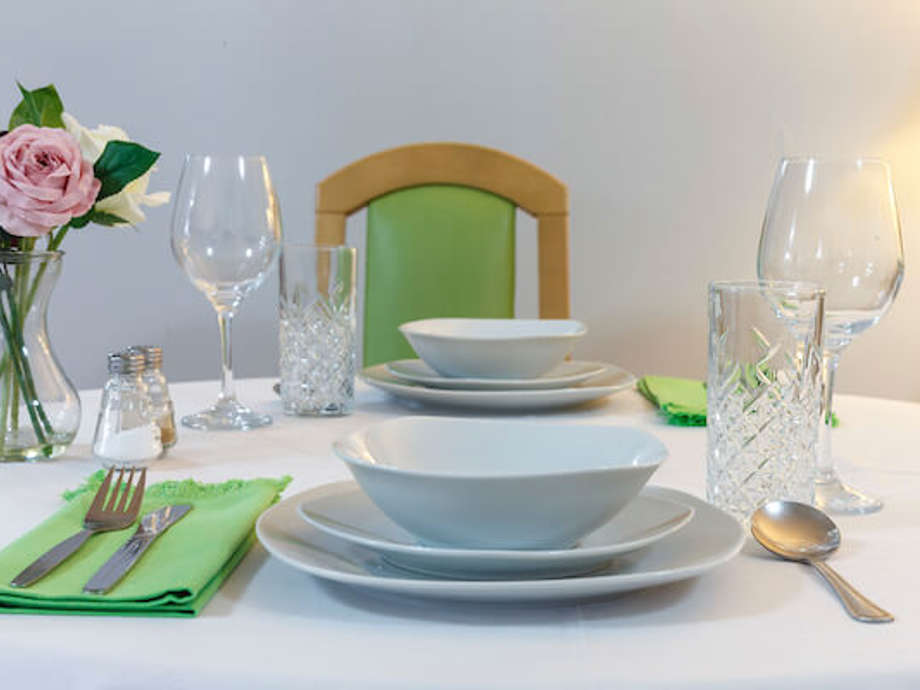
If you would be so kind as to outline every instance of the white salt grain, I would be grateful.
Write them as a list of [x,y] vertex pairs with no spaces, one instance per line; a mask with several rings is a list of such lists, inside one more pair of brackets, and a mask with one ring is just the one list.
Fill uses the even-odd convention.
[[103,434],[97,441],[93,450],[96,457],[123,462],[135,462],[154,459],[162,453],[161,433],[159,427],[153,422],[149,424],[135,427],[115,433]]

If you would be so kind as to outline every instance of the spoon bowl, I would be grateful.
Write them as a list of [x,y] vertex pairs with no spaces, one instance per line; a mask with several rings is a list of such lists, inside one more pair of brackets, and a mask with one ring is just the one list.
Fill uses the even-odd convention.
[[889,622],[894,620],[892,615],[872,602],[860,593],[823,560],[839,547],[841,539],[839,530],[834,522],[824,513],[810,505],[789,501],[772,501],[758,508],[751,517],[751,531],[756,540],[768,550],[785,559],[803,562],[815,567],[839,596],[847,611],[855,619],[862,622]]
[[834,522],[824,513],[809,505],[790,501],[773,501],[764,505],[753,514],[751,521],[752,532],[759,543],[773,553],[789,560],[806,561],[826,558],[839,547],[841,539],[839,530]]

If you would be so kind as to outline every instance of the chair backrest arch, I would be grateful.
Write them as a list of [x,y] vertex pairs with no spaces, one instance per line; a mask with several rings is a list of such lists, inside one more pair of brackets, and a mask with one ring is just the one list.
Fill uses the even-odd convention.
[[346,218],[377,198],[397,190],[433,184],[457,185],[483,190],[504,198],[537,219],[539,314],[541,318],[568,318],[570,314],[569,279],[569,213],[568,190],[562,182],[544,170],[522,159],[498,150],[469,144],[444,142],[413,144],[385,150],[358,160],[335,172],[317,184],[315,204],[315,241],[320,244],[344,244]]

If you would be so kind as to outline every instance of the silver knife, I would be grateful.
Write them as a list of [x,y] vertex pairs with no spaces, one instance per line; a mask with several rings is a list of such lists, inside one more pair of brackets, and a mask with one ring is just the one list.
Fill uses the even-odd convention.
[[109,558],[84,586],[83,592],[101,594],[107,592],[131,569],[157,537],[182,518],[192,509],[192,505],[185,504],[167,506],[147,514],[142,518],[135,534]]

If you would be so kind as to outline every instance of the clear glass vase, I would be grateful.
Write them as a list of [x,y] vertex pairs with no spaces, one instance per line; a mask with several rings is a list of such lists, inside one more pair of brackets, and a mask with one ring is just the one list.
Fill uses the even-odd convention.
[[74,439],[80,422],[81,407],[78,393],[56,360],[47,334],[46,317],[48,302],[60,273],[63,251],[42,252],[0,251],[0,461],[19,461],[51,458],[64,452]]

